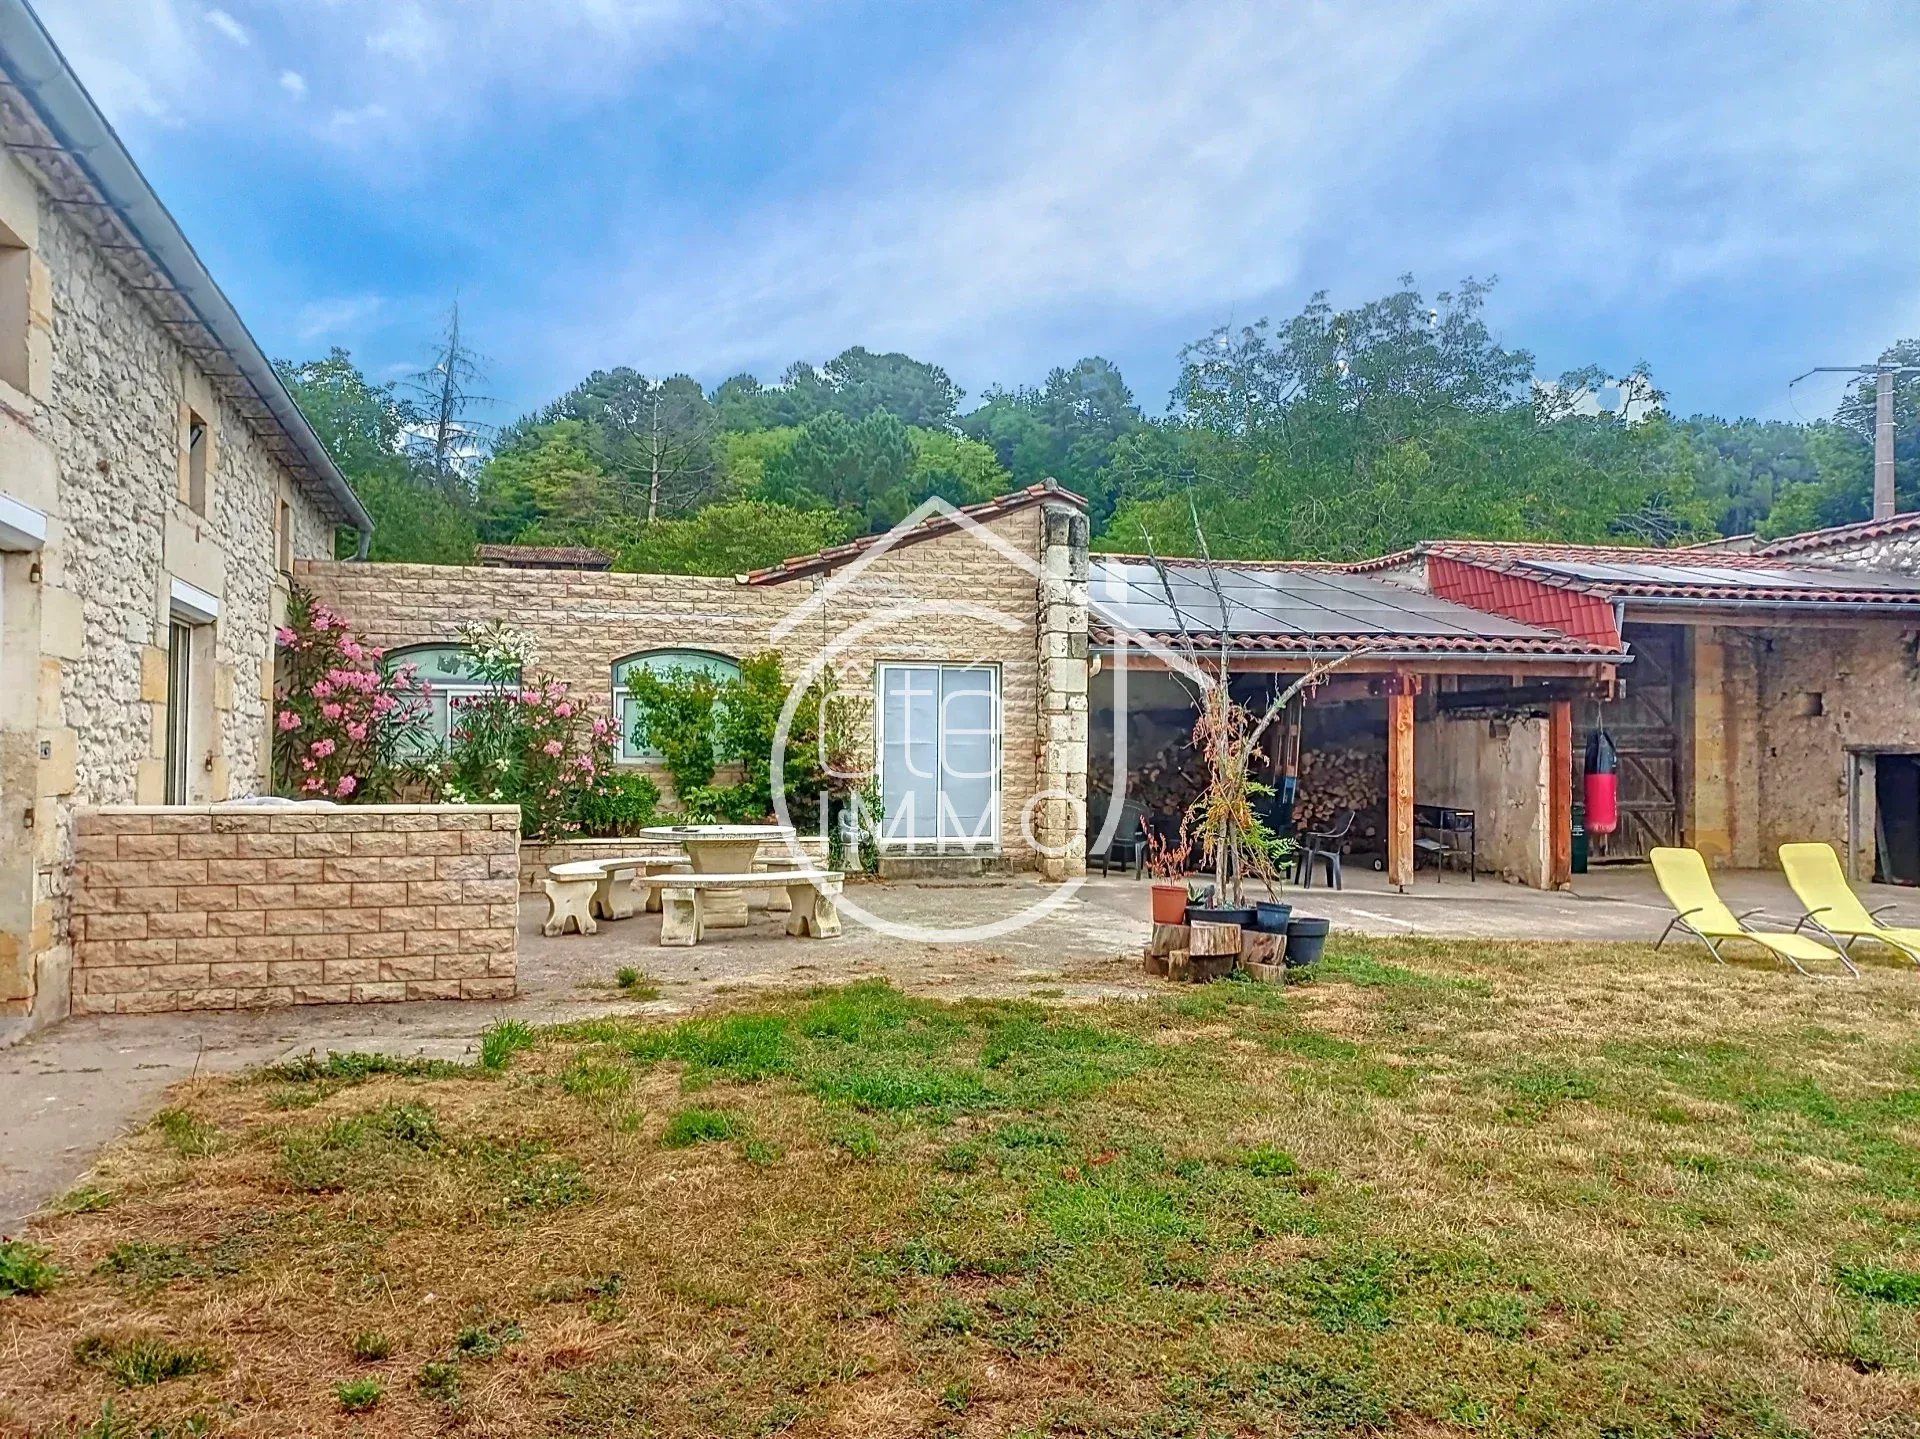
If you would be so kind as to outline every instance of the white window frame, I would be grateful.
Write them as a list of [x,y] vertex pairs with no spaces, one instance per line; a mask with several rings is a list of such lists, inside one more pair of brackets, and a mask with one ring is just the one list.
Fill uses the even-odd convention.
[[165,733],[163,803],[183,806],[191,801],[192,774],[190,760],[195,727],[193,723],[194,677],[200,627],[187,614],[176,613],[169,616],[167,660],[168,689],[164,718]]
[[632,749],[628,705],[638,702],[624,684],[623,668],[658,656],[717,661],[731,667],[731,678],[739,678],[741,671],[741,660],[723,652],[684,646],[661,646],[624,655],[613,661],[609,668],[610,701],[616,734],[613,756],[616,764],[624,766],[658,766],[663,758],[657,751]]
[[[420,677],[421,691],[429,697],[445,696],[447,708],[447,723],[444,731],[438,728],[435,717],[429,709],[429,721],[432,743],[443,747],[451,743],[451,734],[455,721],[456,701],[475,696],[483,696],[510,688],[517,690],[525,677],[515,680],[511,686],[504,684],[497,685],[475,681],[437,681]],[[411,656],[428,651],[461,650],[467,648],[456,642],[428,641],[410,645],[386,657],[385,667],[389,673],[414,662]]]
[[[921,659],[901,659],[876,662],[874,677],[874,774],[881,787],[880,813],[876,818],[875,843],[881,852],[897,854],[946,854],[992,856],[1002,853],[1004,805],[1004,706],[1002,669],[998,661],[946,662]],[[890,670],[928,670],[939,672],[980,670],[989,673],[992,717],[992,793],[988,833],[984,838],[958,837],[909,838],[891,837],[886,834],[886,796],[884,791],[886,676]],[[940,771],[945,772],[944,730],[935,747]],[[936,811],[936,818],[944,823],[945,808]]]

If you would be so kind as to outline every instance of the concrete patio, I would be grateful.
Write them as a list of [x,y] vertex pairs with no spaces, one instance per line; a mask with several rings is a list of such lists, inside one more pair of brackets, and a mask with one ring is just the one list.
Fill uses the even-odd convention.
[[[75,1018],[0,1052],[0,1090],[10,1098],[0,1115],[0,1233],[78,1180],[102,1145],[151,1114],[171,1085],[199,1074],[227,1073],[313,1050],[373,1050],[459,1059],[471,1054],[483,1029],[505,1017],[545,1024],[592,1015],[681,1013],[729,994],[877,977],[935,996],[1029,997],[1069,1002],[1146,992],[1155,983],[1142,975],[1137,956],[1148,932],[1149,882],[1095,875],[1053,913],[998,938],[931,942],[876,933],[849,915],[840,941],[789,940],[777,922],[757,915],[748,929],[716,932],[696,948],[662,948],[654,914],[603,925],[596,936],[543,937],[544,899],[521,904],[519,995],[514,1001],[311,1007],[262,1011]],[[1491,880],[1423,874],[1410,894],[1393,893],[1373,870],[1349,869],[1343,892],[1288,890],[1300,910],[1330,917],[1338,932],[1500,940],[1560,939],[1651,942],[1670,915],[1647,869],[1636,865],[1578,876],[1573,893],[1545,893]],[[847,898],[891,922],[958,929],[1009,915],[1056,892],[1035,880],[854,884]],[[1719,874],[1721,891],[1736,910],[1760,906],[1791,923],[1793,897],[1778,873],[1749,871]],[[636,1001],[615,985],[615,974],[630,966],[659,988],[659,999]],[[1906,899],[1904,890],[1875,889],[1873,903]],[[1905,915],[1920,921],[1920,894]]]

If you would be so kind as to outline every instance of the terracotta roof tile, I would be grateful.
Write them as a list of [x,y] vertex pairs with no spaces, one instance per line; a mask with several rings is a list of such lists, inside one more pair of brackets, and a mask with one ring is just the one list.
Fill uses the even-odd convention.
[[1761,544],[1754,553],[1762,555],[1786,555],[1810,552],[1834,546],[1910,533],[1920,529],[1920,510],[1891,516],[1884,519],[1864,521],[1805,532]]
[[505,567],[572,568],[587,570],[606,570],[611,568],[613,557],[606,551],[589,547],[543,546],[496,544],[483,544],[476,547],[476,559],[479,564]]

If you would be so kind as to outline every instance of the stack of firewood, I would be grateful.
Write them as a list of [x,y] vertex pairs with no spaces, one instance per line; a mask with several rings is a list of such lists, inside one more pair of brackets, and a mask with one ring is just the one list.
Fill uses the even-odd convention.
[[[1327,825],[1340,810],[1352,808],[1365,818],[1383,807],[1386,784],[1386,759],[1383,752],[1352,748],[1331,748],[1304,750],[1300,764],[1299,800],[1295,814],[1296,824],[1303,829],[1317,829]],[[1361,834],[1356,822],[1356,838]]]

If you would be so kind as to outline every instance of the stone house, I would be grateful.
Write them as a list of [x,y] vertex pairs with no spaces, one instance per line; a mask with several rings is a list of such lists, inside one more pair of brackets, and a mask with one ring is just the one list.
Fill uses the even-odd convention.
[[0,4],[0,534],[0,1037],[66,1013],[73,938],[68,907],[75,808],[97,804],[205,802],[255,794],[267,783],[272,636],[295,560],[332,554],[337,526],[370,530],[370,521],[233,310],[25,4]]
[[1035,870],[1055,879],[1082,872],[1087,729],[1087,524],[1084,499],[1050,484],[958,509],[934,499],[897,529],[736,577],[632,574],[550,565],[369,565],[315,559],[297,566],[301,581],[397,663],[413,663],[441,697],[462,692],[459,630],[466,621],[505,621],[530,639],[537,666],[618,725],[617,762],[666,781],[655,758],[632,747],[627,677],[636,667],[730,672],[751,655],[777,651],[788,679],[805,678],[811,665],[830,662],[844,685],[867,695],[865,717],[885,819],[880,831],[884,873]]

